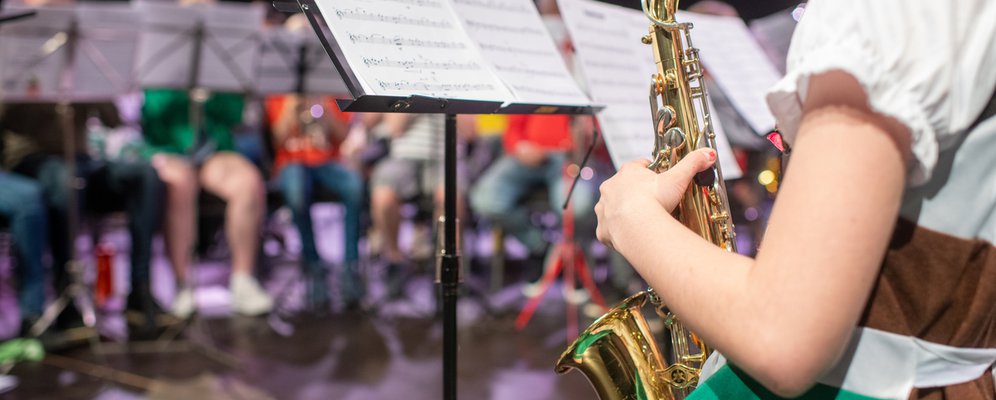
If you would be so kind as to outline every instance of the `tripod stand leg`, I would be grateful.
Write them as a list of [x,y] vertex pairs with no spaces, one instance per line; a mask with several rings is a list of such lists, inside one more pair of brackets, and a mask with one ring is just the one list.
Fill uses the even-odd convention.
[[555,279],[559,274],[563,266],[562,254],[564,249],[559,245],[553,249],[551,260],[552,264],[548,265],[543,276],[540,284],[541,286],[539,294],[529,300],[516,319],[515,324],[517,329],[521,330],[526,326]]
[[69,298],[65,292],[64,292],[50,305],[45,309],[42,315],[36,323],[31,327],[29,332],[32,337],[37,337],[49,329],[59,315],[66,307],[69,303]]
[[576,271],[580,280],[586,289],[588,290],[592,300],[606,311],[608,311],[608,307],[606,302],[600,292],[597,288],[591,276],[583,251],[580,247],[576,247],[575,259]]

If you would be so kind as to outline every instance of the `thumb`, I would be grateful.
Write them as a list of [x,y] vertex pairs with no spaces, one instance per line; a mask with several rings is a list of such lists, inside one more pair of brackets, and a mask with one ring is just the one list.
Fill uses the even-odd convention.
[[697,173],[704,171],[711,167],[716,161],[716,151],[710,148],[704,148],[693,151],[687,155],[674,166],[657,177],[657,196],[659,201],[670,210],[675,207],[686,189],[689,183]]

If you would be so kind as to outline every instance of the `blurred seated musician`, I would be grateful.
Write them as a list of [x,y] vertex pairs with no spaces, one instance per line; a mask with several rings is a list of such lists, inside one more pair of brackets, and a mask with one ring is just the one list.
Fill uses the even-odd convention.
[[265,189],[261,173],[250,161],[235,151],[231,129],[241,122],[245,101],[241,94],[213,93],[203,104],[203,126],[194,128],[190,120],[191,99],[187,92],[169,89],[146,89],[141,113],[143,134],[147,146],[144,152],[166,185],[166,211],[169,216],[164,222],[164,233],[167,255],[174,268],[179,289],[171,311],[174,315],[184,318],[192,314],[196,307],[193,291],[187,281],[197,218],[196,207],[201,188],[225,201],[225,234],[231,253],[232,272],[229,281],[232,308],[236,313],[252,316],[268,313],[272,307],[272,299],[253,276],[260,239],[261,226],[265,207]]
[[45,297],[43,256],[47,242],[46,212],[41,188],[34,180],[6,172],[0,172],[0,210],[0,215],[6,220],[13,243],[18,286],[17,290],[21,321],[21,336],[26,336],[30,328],[42,316]]
[[[375,165],[371,178],[371,211],[374,231],[371,240],[380,242],[380,258],[387,264],[390,271],[409,263],[408,257],[399,249],[398,237],[401,219],[400,206],[402,202],[416,199],[420,196],[433,196],[435,215],[442,215],[444,203],[444,117],[440,115],[416,114],[364,114],[364,124],[374,137],[387,137],[391,139],[389,154]],[[473,135],[474,129],[473,115],[458,116],[457,133],[462,137]],[[465,178],[458,167],[458,190],[464,187]],[[458,215],[462,213],[463,196],[458,193],[457,204]],[[414,242],[413,247],[420,244]]]
[[296,95],[270,96],[266,101],[267,118],[271,125],[275,150],[274,175],[278,177],[281,191],[290,210],[300,235],[302,246],[302,269],[319,286],[318,301],[327,301],[327,267],[317,251],[310,210],[314,199],[316,186],[333,193],[345,209],[344,234],[344,262],[339,280],[346,307],[356,307],[364,292],[358,273],[358,249],[360,217],[364,193],[362,180],[357,172],[346,167],[340,160],[340,145],[349,131],[349,115],[341,112],[330,96],[304,97]]
[[[161,218],[162,183],[152,167],[144,163],[105,161],[93,159],[86,153],[86,127],[88,119],[95,118],[106,126],[119,126],[121,121],[113,103],[74,103],[71,107],[74,153],[72,153],[77,182],[69,182],[64,151],[64,115],[55,103],[33,102],[7,104],[0,124],[5,128],[4,147],[6,167],[16,173],[38,180],[48,207],[49,232],[57,292],[64,290],[71,282],[65,267],[70,259],[75,242],[69,238],[69,212],[71,206],[92,212],[104,212],[123,208],[127,211],[131,238],[131,291],[127,300],[126,313],[133,337],[151,334],[169,322],[151,293],[149,272],[152,248],[152,240]],[[57,324],[75,324],[79,322],[78,311],[71,305]],[[77,204],[69,204],[71,187],[78,191],[76,195]]]
[[[527,248],[532,262],[525,274],[529,280],[537,280],[542,272],[542,261],[549,245],[540,230],[530,222],[529,211],[520,207],[520,202],[531,192],[538,189],[548,190],[550,207],[557,213],[561,213],[567,190],[574,177],[567,177],[565,173],[570,154],[574,149],[574,135],[585,129],[580,117],[575,124],[573,117],[565,115],[511,115],[508,121],[508,127],[503,138],[504,154],[488,168],[471,189],[470,204],[473,211],[500,224]],[[595,191],[591,181],[580,179],[571,200],[577,236],[593,237],[593,206],[595,202]]]

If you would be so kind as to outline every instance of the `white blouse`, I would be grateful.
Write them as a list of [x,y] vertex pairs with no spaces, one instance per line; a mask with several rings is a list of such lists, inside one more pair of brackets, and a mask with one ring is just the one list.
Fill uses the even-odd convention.
[[862,85],[873,109],[906,125],[912,134],[912,160],[908,173],[908,186],[901,215],[923,226],[960,237],[986,239],[991,243],[996,242],[996,119],[983,114],[996,88],[996,0],[955,0],[943,2],[922,0],[811,0],[794,34],[788,56],[786,76],[770,90],[767,100],[785,138],[791,143],[800,125],[802,100],[806,97],[809,76],[835,70],[849,73]]

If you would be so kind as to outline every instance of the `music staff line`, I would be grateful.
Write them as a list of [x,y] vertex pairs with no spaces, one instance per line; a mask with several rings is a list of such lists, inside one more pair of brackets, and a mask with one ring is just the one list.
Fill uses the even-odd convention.
[[485,91],[493,90],[495,85],[482,83],[480,84],[462,83],[464,84],[440,83],[414,82],[405,80],[390,82],[377,79],[377,83],[380,88],[384,90],[410,90],[436,92],[462,92]]
[[495,69],[506,72],[524,74],[539,76],[552,77],[556,78],[565,76],[565,74],[557,71],[546,70],[542,70],[526,67],[511,65],[495,65]]
[[525,92],[549,96],[573,97],[578,95],[575,92],[569,91],[562,91],[558,90],[544,89],[532,86],[512,85],[515,90],[521,92]]
[[442,8],[443,6],[442,2],[434,0],[381,0],[397,3],[404,4],[421,7],[438,8]]
[[578,26],[579,30],[587,32],[602,37],[609,37],[628,38],[628,34],[625,30],[615,29],[607,29],[601,25],[595,25],[580,23]]
[[548,55],[550,54],[546,51],[535,49],[528,49],[524,48],[507,46],[497,44],[481,43],[480,42],[479,46],[482,50],[495,51],[505,52],[517,54],[544,55]]
[[619,47],[606,44],[597,43],[593,42],[590,42],[585,45],[585,48],[589,48],[597,50],[603,52],[622,55],[626,55],[627,57],[632,53],[624,47]]
[[414,38],[408,38],[397,35],[390,37],[380,34],[361,34],[349,33],[349,38],[352,43],[376,44],[430,48],[451,49],[462,49],[466,48],[465,44],[457,42],[438,41],[430,40],[425,40]]
[[522,34],[526,33],[536,35],[546,35],[547,33],[538,29],[534,29],[526,27],[511,27],[493,24],[485,22],[467,19],[465,22],[469,28],[486,30],[496,32],[500,32]]
[[596,60],[591,60],[584,63],[584,66],[608,70],[606,72],[616,73],[621,72],[637,72],[641,69],[635,65],[620,63],[615,63],[610,61]]
[[450,61],[436,61],[422,58],[421,60],[411,59],[393,59],[389,57],[363,57],[362,62],[368,67],[380,67],[410,69],[425,69],[448,70],[477,70],[482,69],[480,65],[471,61],[466,62]]
[[484,8],[492,10],[506,11],[524,13],[528,11],[528,9],[520,5],[499,0],[454,0],[454,3]]
[[447,20],[435,20],[423,17],[410,17],[402,15],[388,15],[377,13],[372,13],[359,7],[350,9],[336,9],[334,14],[341,19],[346,19],[362,21],[383,22],[397,24],[418,26],[434,28],[449,29],[453,27]]

